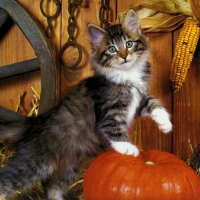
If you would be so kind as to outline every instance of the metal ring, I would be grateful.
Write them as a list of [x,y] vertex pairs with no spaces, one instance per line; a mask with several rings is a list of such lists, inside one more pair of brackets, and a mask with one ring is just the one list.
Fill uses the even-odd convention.
[[58,0],[53,0],[55,3],[57,7],[57,9],[55,13],[56,14],[51,15],[47,15],[44,10],[43,7],[44,0],[41,0],[40,5],[40,9],[42,13],[45,17],[50,19],[55,18],[57,18],[59,15],[61,11],[61,2]]
[[[81,67],[77,67],[81,61],[82,57],[82,49],[80,45],[74,41],[69,41],[65,43],[62,47],[60,51],[60,59],[62,64],[67,68],[72,71],[79,69]],[[73,64],[71,65],[67,65],[65,62],[64,57],[64,53],[69,47],[73,47],[77,48],[78,52],[78,57],[77,61]]]

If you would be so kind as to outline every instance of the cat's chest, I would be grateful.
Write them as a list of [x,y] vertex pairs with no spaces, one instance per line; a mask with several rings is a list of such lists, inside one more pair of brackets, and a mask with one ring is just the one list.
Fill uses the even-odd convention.
[[127,106],[127,119],[128,125],[130,125],[135,116],[137,112],[137,110],[140,104],[141,98],[141,94],[137,88],[133,87],[134,88],[131,88],[130,92],[130,96],[131,96],[129,104]]

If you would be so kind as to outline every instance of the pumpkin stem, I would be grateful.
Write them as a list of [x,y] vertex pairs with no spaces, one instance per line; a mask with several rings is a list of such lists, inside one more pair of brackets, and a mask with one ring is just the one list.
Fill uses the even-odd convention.
[[148,165],[157,165],[152,161],[145,161],[145,164]]

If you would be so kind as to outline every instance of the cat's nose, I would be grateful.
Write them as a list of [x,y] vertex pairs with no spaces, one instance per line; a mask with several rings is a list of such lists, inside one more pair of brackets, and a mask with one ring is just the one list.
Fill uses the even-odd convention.
[[127,58],[128,54],[128,50],[127,49],[123,49],[118,51],[118,56],[124,59],[125,60]]

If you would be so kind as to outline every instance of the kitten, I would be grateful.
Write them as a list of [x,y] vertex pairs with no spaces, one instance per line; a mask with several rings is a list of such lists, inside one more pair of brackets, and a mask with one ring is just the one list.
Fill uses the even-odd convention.
[[138,20],[133,10],[129,10],[122,25],[120,24],[111,25],[106,31],[94,25],[89,25],[88,30],[92,45],[91,63],[94,70],[94,76],[82,81],[68,93],[62,103],[46,113],[34,118],[28,118],[22,122],[0,122],[0,140],[11,140],[16,146],[16,154],[12,157],[7,165],[0,169],[0,191],[1,197],[7,198],[15,194],[17,190],[24,190],[33,186],[35,182],[40,181],[43,183],[47,196],[49,200],[64,200],[64,192],[67,188],[75,179],[79,170],[88,159],[111,147],[119,153],[137,156],[139,152],[138,148],[130,142],[128,131],[132,120],[138,116],[149,116],[156,122],[161,130],[166,133],[172,131],[172,125],[170,121],[169,114],[158,100],[149,95],[150,68],[147,62],[149,51],[146,38],[141,32]]

